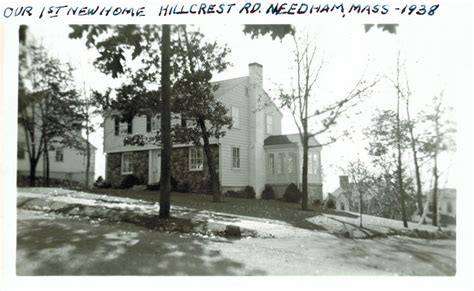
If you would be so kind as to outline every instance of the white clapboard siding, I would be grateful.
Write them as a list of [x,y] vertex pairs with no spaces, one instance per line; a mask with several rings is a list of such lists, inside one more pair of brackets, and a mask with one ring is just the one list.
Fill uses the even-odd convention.
[[[76,149],[64,147],[62,145],[53,143],[52,145],[63,149],[63,161],[56,161],[56,151],[54,150],[49,151],[49,162],[50,172],[75,173],[85,172],[86,168],[86,157],[85,153]],[[18,142],[23,142],[25,151],[24,155],[24,159],[17,159],[17,171],[24,173],[28,172],[30,170],[29,161],[25,140],[26,140],[24,131],[22,126],[18,125]],[[91,145],[91,160],[90,171],[94,173],[95,161],[95,148]],[[43,172],[43,155],[38,161],[37,168],[36,166],[37,173]],[[36,135],[38,142],[40,134],[39,130]],[[85,139],[84,141],[83,140],[85,146]]]
[[[240,121],[239,128],[235,128],[228,130],[225,136],[220,140],[221,148],[221,155],[222,186],[244,186],[249,185],[249,176],[248,178],[249,166],[249,103],[247,93],[248,77],[241,78],[225,81],[228,84],[224,84],[221,92],[217,95],[219,100],[224,103],[229,110],[229,115],[233,106],[239,108],[239,117]],[[232,147],[240,147],[240,169],[232,169]],[[229,87],[224,93],[225,87]]]

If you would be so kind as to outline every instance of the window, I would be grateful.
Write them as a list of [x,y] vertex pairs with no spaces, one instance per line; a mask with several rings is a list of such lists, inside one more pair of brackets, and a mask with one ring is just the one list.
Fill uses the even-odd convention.
[[148,115],[145,117],[147,118],[146,131],[149,132],[155,132],[159,130],[160,130],[161,123],[160,116],[156,116]]
[[64,160],[64,154],[63,149],[56,149],[55,154],[55,161],[58,162],[63,162]]
[[312,161],[313,169],[313,174],[317,174],[318,172],[318,157],[316,153],[314,153],[313,155],[312,153],[312,157],[313,163]]
[[451,202],[448,202],[447,205],[447,212],[451,214],[453,211],[453,206]]
[[161,125],[161,121],[160,116],[156,116],[151,119],[151,131],[157,132],[156,131],[160,130]]
[[203,170],[203,152],[202,148],[190,148],[189,151],[189,169],[193,171]]
[[272,115],[266,115],[266,133],[269,134],[273,134],[273,120]]
[[309,154],[308,155],[308,173],[311,174],[317,174],[318,172],[318,159],[317,154],[313,153]]
[[285,155],[284,153],[280,153],[278,154],[277,167],[277,173],[279,174],[283,174],[284,172],[284,159]]
[[18,146],[17,151],[17,159],[21,159],[21,160],[25,159],[25,143],[23,142],[19,142],[17,146]]
[[232,168],[235,169],[240,169],[240,148],[234,147],[232,147]]
[[274,163],[274,154],[272,153],[271,152],[268,156],[268,160],[269,174],[273,176],[275,174]]
[[122,174],[129,174],[133,173],[133,153],[122,153],[122,157],[121,170]]
[[119,135],[124,135],[128,134],[128,123],[124,122],[120,122],[119,127]]
[[132,134],[132,121],[124,122],[123,123],[117,115],[115,118],[115,136],[122,135]]
[[240,119],[239,108],[235,107],[232,107],[231,110],[232,117],[233,123],[233,127],[236,128],[240,128]]
[[288,163],[288,172],[289,174],[293,174],[295,171],[295,153],[293,152],[289,152]]

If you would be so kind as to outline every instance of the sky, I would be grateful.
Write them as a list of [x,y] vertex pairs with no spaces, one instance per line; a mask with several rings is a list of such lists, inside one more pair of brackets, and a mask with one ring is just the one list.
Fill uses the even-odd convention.
[[[339,175],[343,174],[348,162],[359,158],[366,159],[364,148],[367,144],[361,132],[370,125],[370,119],[376,109],[396,109],[396,93],[390,81],[394,79],[397,56],[399,50],[413,93],[413,113],[428,108],[433,96],[444,90],[444,99],[446,104],[453,107],[452,119],[459,117],[456,111],[469,91],[466,86],[471,75],[471,43],[466,35],[470,35],[471,26],[454,25],[448,17],[435,22],[411,23],[402,23],[399,27],[396,35],[374,29],[366,34],[361,24],[318,25],[299,24],[295,26],[298,35],[307,37],[316,43],[318,62],[324,60],[324,65],[315,93],[315,98],[324,104],[341,98],[350,90],[361,76],[370,81],[376,79],[380,80],[372,93],[351,113],[350,117],[341,122],[336,130],[349,129],[351,136],[323,148],[322,157],[324,180],[323,192],[331,192],[337,188]],[[282,40],[272,40],[269,36],[253,39],[242,33],[243,25],[223,25],[217,30],[214,24],[194,25],[202,31],[209,40],[216,40],[222,45],[227,44],[231,51],[228,60],[233,64],[227,71],[214,76],[214,80],[220,80],[248,75],[248,64],[254,62],[260,63],[263,67],[264,88],[274,98],[277,88],[289,88],[294,74],[294,63],[293,59],[294,41],[289,35]],[[75,74],[78,88],[89,88],[101,90],[118,85],[120,81],[109,78],[94,69],[92,65],[96,52],[85,49],[84,41],[68,39],[70,28],[66,25],[43,26],[32,25],[29,32],[50,51],[51,55],[72,63],[77,69]],[[96,176],[105,174],[105,156],[102,151],[102,129],[99,127],[90,140],[98,149],[96,153]],[[452,154],[443,158],[443,167],[448,170],[441,185],[456,187],[456,155]],[[283,134],[296,133],[297,129],[289,112],[283,110]],[[318,137],[322,143],[327,137]]]

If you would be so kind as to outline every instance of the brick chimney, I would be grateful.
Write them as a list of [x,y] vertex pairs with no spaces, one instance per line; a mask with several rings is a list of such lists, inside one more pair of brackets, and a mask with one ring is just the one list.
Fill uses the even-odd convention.
[[251,87],[254,86],[262,88],[263,84],[262,77],[263,66],[260,64],[255,62],[249,64],[249,84]]
[[341,175],[340,177],[339,175],[340,187],[344,190],[348,190],[349,188],[349,180],[347,175]]

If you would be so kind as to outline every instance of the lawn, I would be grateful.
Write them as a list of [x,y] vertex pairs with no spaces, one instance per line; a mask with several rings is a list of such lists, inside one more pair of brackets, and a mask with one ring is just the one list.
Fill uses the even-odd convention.
[[[222,196],[220,203],[211,202],[213,196],[209,195],[196,193],[181,193],[173,192],[171,195],[171,201],[172,205],[191,208],[198,210],[203,210],[269,219],[283,221],[295,227],[314,230],[322,230],[336,235],[345,236],[356,238],[373,237],[391,233],[394,234],[408,234],[414,230],[421,230],[431,232],[437,232],[437,228],[429,225],[419,225],[411,222],[408,229],[403,228],[402,221],[366,215],[363,216],[364,225],[361,229],[359,226],[359,215],[355,213],[334,210],[310,205],[308,210],[301,210],[301,203],[289,203],[279,200],[243,199]],[[157,191],[122,189],[93,189],[88,191],[94,193],[136,199],[140,199],[146,201],[159,202],[159,192]]]
[[[171,204],[173,205],[191,208],[198,210],[205,210],[247,216],[278,220],[286,222],[296,227],[311,229],[318,229],[323,230],[325,229],[305,219],[316,216],[321,214],[323,210],[319,207],[311,206],[309,210],[303,211],[300,204],[286,202],[277,200],[243,199],[222,196],[220,203],[211,202],[213,196],[209,195],[196,193],[181,193],[173,192],[171,195]],[[159,191],[120,189],[88,189],[83,191],[99,194],[138,199],[153,202],[159,202]]]

